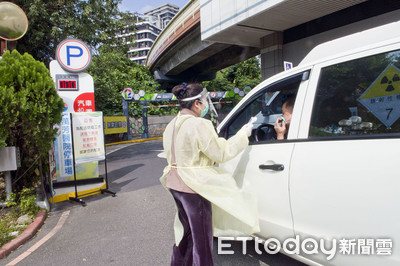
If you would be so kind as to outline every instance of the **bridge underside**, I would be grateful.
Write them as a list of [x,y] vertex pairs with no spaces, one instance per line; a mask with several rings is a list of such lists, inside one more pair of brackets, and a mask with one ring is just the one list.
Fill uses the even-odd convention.
[[257,55],[260,53],[260,49],[256,47],[242,46],[204,41],[201,41],[200,27],[199,24],[196,28],[174,45],[168,49],[168,51],[161,56],[157,63],[157,67],[153,70],[155,79],[165,88],[170,88],[175,85],[182,82],[199,82],[213,79],[217,71],[224,68]]

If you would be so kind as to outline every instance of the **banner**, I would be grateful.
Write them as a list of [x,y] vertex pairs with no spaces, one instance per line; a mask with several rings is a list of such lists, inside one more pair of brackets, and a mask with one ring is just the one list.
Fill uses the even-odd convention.
[[[53,183],[60,183],[74,180],[74,175],[73,162],[74,158],[72,152],[72,134],[71,124],[70,113],[63,112],[62,121],[60,126],[59,124],[59,134],[54,144],[56,164],[56,174],[53,178]],[[77,180],[82,180],[87,179],[98,178],[99,175],[98,164],[97,162],[89,162],[91,163],[79,164],[75,166]]]
[[58,153],[59,163],[59,177],[64,178],[74,175],[73,162],[72,147],[71,132],[70,121],[70,117],[68,113],[63,113],[61,125],[60,130],[59,129],[60,134],[57,139],[55,145],[59,149],[55,149]]

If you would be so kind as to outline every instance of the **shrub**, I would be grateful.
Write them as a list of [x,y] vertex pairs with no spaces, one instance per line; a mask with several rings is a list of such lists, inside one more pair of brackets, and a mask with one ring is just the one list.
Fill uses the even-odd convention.
[[[19,180],[19,175],[25,173],[24,178],[20,179],[19,186],[25,185],[29,187],[35,176],[34,170],[40,167],[41,156],[48,159],[48,153],[51,143],[54,141],[57,130],[52,126],[61,122],[61,115],[64,105],[62,100],[58,95],[53,81],[48,70],[43,63],[36,60],[30,55],[26,53],[22,55],[16,49],[11,53],[7,50],[0,61],[0,146],[16,146],[20,149],[22,164],[13,180]],[[38,167],[31,167],[34,163]]]

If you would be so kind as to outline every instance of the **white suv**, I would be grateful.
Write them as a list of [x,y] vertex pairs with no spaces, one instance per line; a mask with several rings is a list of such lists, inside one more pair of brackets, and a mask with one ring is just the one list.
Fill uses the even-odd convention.
[[[319,242],[310,241],[300,252],[285,252],[293,257],[308,264],[339,265],[400,265],[400,68],[400,21],[338,39],[318,46],[295,68],[276,75],[264,81],[251,91],[230,113],[218,127],[220,136],[229,138],[254,116],[259,117],[250,144],[237,158],[219,166],[235,175],[239,187],[257,196],[259,203],[259,213],[261,232],[257,235],[265,240],[273,238],[283,242],[288,238],[299,239],[300,243],[306,239],[313,239]],[[296,96],[290,127],[285,140],[276,140],[273,125],[281,113],[282,101],[289,93]],[[336,240],[336,254],[331,260],[317,247],[321,240],[331,243]]]

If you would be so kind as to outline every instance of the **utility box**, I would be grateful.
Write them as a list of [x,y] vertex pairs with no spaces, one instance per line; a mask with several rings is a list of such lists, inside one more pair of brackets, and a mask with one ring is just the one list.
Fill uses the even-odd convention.
[[12,171],[17,170],[17,168],[21,166],[20,156],[18,147],[13,146],[9,146],[11,147],[4,147],[0,148],[0,172],[7,171]]

